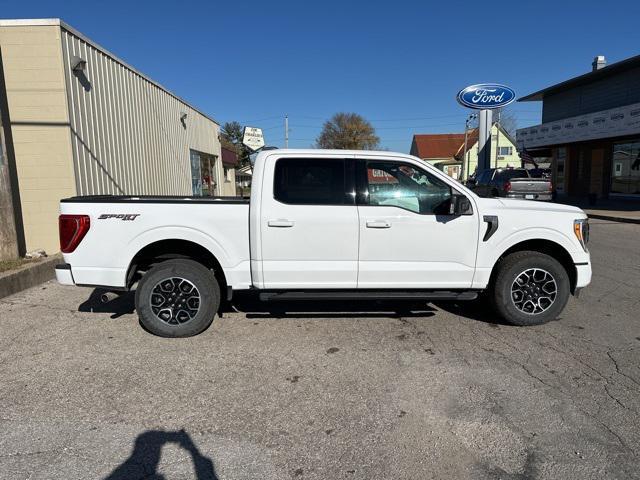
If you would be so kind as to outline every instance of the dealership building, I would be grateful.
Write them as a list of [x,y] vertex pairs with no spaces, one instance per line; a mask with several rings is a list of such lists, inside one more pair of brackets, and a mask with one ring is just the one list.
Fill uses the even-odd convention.
[[235,195],[233,176],[233,156],[222,155],[217,122],[63,22],[57,19],[41,20],[0,20],[0,209],[3,225],[0,229],[1,257],[21,256],[27,251],[43,249],[50,253],[59,251],[57,228],[59,199],[76,195],[115,194],[158,195]]
[[520,151],[524,150],[533,157],[552,157],[552,178],[557,191],[561,195],[640,200],[640,55],[607,66],[605,58],[601,56],[596,57],[592,65],[592,71],[520,98],[520,102],[542,101],[542,124],[517,130],[516,142]]

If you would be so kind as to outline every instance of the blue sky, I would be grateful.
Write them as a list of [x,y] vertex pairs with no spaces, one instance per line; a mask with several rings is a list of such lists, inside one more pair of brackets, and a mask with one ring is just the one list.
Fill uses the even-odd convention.
[[[636,0],[596,1],[540,1],[446,2],[416,1],[356,2],[325,0],[316,2],[190,1],[175,2],[119,1],[103,2],[39,0],[0,0],[0,18],[45,18],[58,17],[221,122],[232,120],[264,128],[267,144],[283,146],[283,116],[290,115],[290,147],[311,147],[324,121],[337,111],[355,111],[372,121],[386,149],[408,152],[412,134],[463,131],[467,111],[456,103],[455,94],[461,87],[478,82],[496,82],[510,85],[520,96],[588,71],[594,55],[604,54],[611,63],[640,53],[640,2]],[[517,103],[509,107],[517,115],[519,127],[539,123],[541,103]]]

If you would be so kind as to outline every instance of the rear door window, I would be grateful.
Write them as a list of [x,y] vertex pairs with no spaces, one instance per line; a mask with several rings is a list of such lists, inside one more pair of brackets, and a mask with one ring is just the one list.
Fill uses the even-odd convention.
[[503,182],[508,181],[515,178],[529,178],[528,172],[523,169],[511,169],[500,172],[499,177],[499,181]]
[[282,203],[304,205],[343,205],[349,202],[350,197],[345,194],[345,161],[341,159],[307,159],[283,158],[276,161],[274,176],[274,198]]

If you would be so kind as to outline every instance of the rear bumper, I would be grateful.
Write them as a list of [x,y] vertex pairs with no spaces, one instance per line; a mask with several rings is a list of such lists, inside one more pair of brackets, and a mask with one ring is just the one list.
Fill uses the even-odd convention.
[[[515,193],[508,193],[505,198],[526,199],[530,200],[547,201],[552,201],[552,194],[550,193],[535,194]],[[527,198],[527,195],[533,195],[534,198]]]
[[70,264],[65,263],[61,264],[57,264],[55,268],[56,278],[59,283],[63,285],[75,285]]

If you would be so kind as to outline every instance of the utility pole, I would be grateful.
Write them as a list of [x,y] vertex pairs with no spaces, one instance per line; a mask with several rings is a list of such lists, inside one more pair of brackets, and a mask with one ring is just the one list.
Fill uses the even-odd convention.
[[469,165],[468,167],[467,151],[468,131],[471,120],[477,118],[477,114],[474,113],[469,115],[465,122],[465,130],[464,145],[462,162],[460,180],[462,181],[466,180],[465,175],[468,176],[468,171]]
[[285,148],[288,148],[289,131],[288,122],[288,115],[285,115],[284,123],[285,135]]

